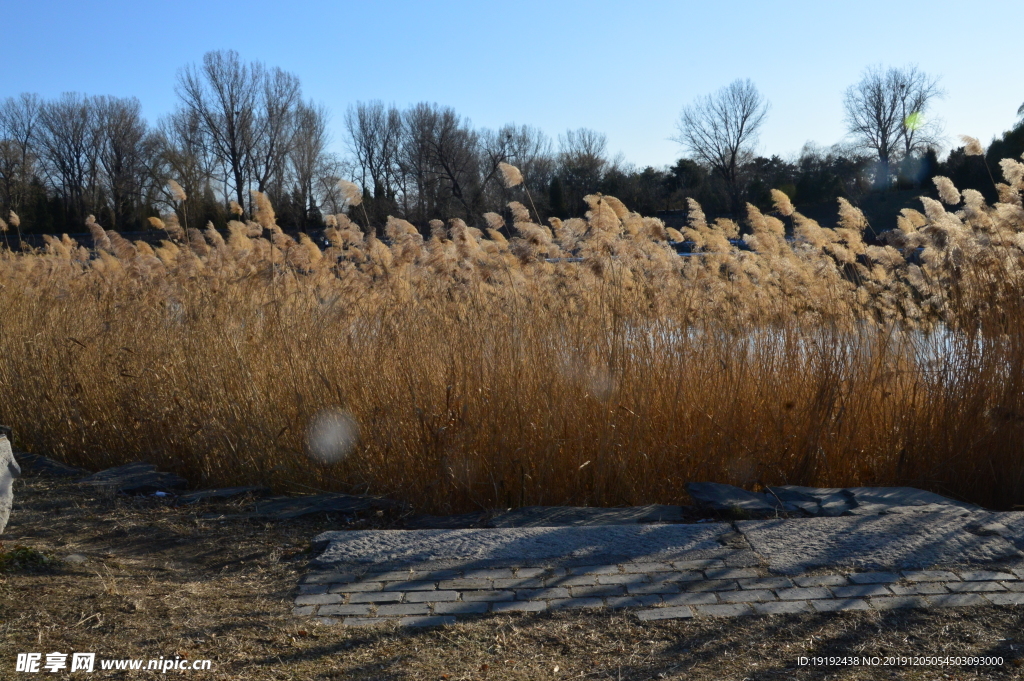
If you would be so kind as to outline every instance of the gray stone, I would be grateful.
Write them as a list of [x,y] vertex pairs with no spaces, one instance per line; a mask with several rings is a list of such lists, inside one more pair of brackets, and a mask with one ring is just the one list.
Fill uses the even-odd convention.
[[632,607],[648,607],[662,603],[661,597],[657,595],[641,595],[637,596],[610,597],[605,599],[607,607],[613,609]]
[[779,599],[784,600],[799,600],[828,599],[832,597],[831,593],[827,588],[821,587],[808,587],[802,588],[776,589],[776,593]]
[[491,580],[499,578],[511,578],[515,576],[512,568],[499,568],[494,567],[485,569],[464,570],[462,577],[469,579],[487,579]]
[[678,506],[650,505],[646,506],[619,508],[563,507],[534,506],[516,509],[496,515],[486,522],[486,527],[499,528],[615,525],[663,522],[679,522],[683,521],[682,508]]
[[754,615],[755,612],[750,605],[744,604],[719,604],[717,605],[701,605],[695,606],[698,614],[713,617],[732,617],[739,616]]
[[943,594],[947,593],[945,586],[937,582],[920,582],[908,586],[902,585],[890,585],[889,588],[894,594],[902,596],[905,595],[920,595]]
[[964,581],[991,581],[1014,580],[1015,576],[1006,572],[992,571],[960,571],[959,574]]
[[436,586],[434,582],[426,581],[417,581],[409,582],[397,581],[395,582],[385,582],[383,590],[386,591],[431,591],[435,590]]
[[993,592],[1006,591],[1005,587],[997,582],[956,582],[945,585],[950,591],[958,593],[969,592]]
[[692,482],[685,485],[687,491],[698,506],[712,510],[726,512],[742,512],[758,514],[776,513],[778,509],[778,502],[770,501],[764,495],[753,493],[731,485],[708,482]]
[[82,564],[88,561],[88,557],[82,554],[76,553],[66,555],[63,559],[64,562],[74,564]]
[[343,593],[358,592],[381,591],[384,583],[380,582],[352,582],[343,584],[331,585],[328,589],[328,593]]
[[704,571],[705,576],[709,579],[724,579],[755,578],[759,576],[757,570],[746,568],[720,568],[716,569],[709,569]]
[[607,585],[603,586],[576,586],[570,587],[573,597],[610,596],[616,596],[625,595],[627,591],[625,586],[621,585]]
[[454,615],[463,614],[481,614],[487,612],[490,608],[490,602],[441,602],[433,604],[433,612],[436,614],[450,614]]
[[515,599],[515,592],[508,590],[481,590],[477,591],[465,591],[461,592],[463,602],[464,601],[511,601]]
[[134,462],[101,471],[78,481],[79,483],[121,493],[134,495],[149,494],[159,491],[168,492],[184,489],[189,484],[185,479],[172,473],[157,471],[156,466],[152,464],[141,462]]
[[808,601],[774,601],[763,603],[754,603],[753,607],[756,613],[764,615],[777,614],[795,614],[814,611]]
[[628,594],[667,594],[678,593],[682,590],[679,582],[666,582],[660,581],[647,584],[631,584],[626,586]]
[[91,474],[88,470],[68,465],[43,455],[17,451],[16,456],[24,474],[33,476],[56,477],[74,477],[79,478]]
[[293,607],[292,612],[292,616],[309,616],[313,614],[316,610],[317,606],[313,605],[307,606],[299,606]]
[[538,589],[517,589],[515,592],[517,600],[544,600],[553,599],[570,598],[571,595],[568,588],[540,588]]
[[6,433],[0,435],[0,533],[3,532],[8,522],[13,503],[13,480],[21,476],[21,468],[15,459],[11,445]]
[[404,594],[401,592],[362,592],[352,594],[349,599],[349,603],[397,603],[401,601]]
[[757,578],[746,578],[737,580],[742,589],[769,589],[790,588],[794,586],[790,579],[782,577],[761,577]]
[[797,508],[811,515],[832,517],[847,515],[859,516],[864,515],[948,512],[960,514],[983,510],[977,506],[953,500],[930,492],[908,487],[877,487],[817,488],[786,485],[766,488],[769,493],[773,493],[789,508]]
[[393,604],[381,605],[377,607],[377,616],[381,617],[392,616],[421,615],[429,614],[430,611],[428,603],[419,603],[407,604],[403,603],[401,604]]
[[472,579],[458,578],[457,579],[443,580],[439,582],[438,588],[443,589],[448,589],[465,590],[470,589],[474,590],[479,589],[488,589],[492,588],[493,582],[489,579],[480,579],[474,578]]
[[819,612],[826,612],[852,610],[867,610],[871,608],[866,601],[859,599],[835,599],[833,600],[817,600],[811,601],[812,606]]
[[848,578],[842,575],[810,575],[808,576],[799,576],[793,577],[793,582],[800,587],[844,586],[848,584]]
[[855,584],[877,584],[898,582],[901,578],[900,574],[885,572],[870,572],[866,573],[856,573],[848,575],[849,580]]
[[959,593],[955,594],[950,594],[930,596],[926,597],[932,605],[939,607],[963,607],[968,606],[983,605],[988,603],[982,595],[975,593]]
[[621,573],[618,565],[586,565],[568,568],[568,574],[575,576],[600,575],[616,575]]
[[1020,592],[1013,592],[1009,593],[993,593],[985,594],[985,597],[995,605],[1024,605],[1024,593]]
[[334,594],[310,594],[308,595],[300,595],[295,598],[295,605],[299,606],[308,605],[333,604],[341,603],[343,599],[342,595]]
[[960,581],[959,576],[949,571],[929,570],[924,570],[920,571],[903,571],[904,578],[912,582],[929,582],[952,581]]
[[513,578],[497,579],[493,580],[493,588],[498,589],[516,589],[523,588],[527,589],[544,588],[549,580],[537,577],[530,578]]
[[585,598],[573,597],[575,598],[557,599],[548,601],[549,608],[553,610],[560,609],[572,609],[581,608],[596,609],[605,607],[602,598]]
[[619,584],[623,585],[649,583],[651,578],[645,573],[636,573],[633,574],[599,575],[597,579],[598,584],[604,585],[613,584]]
[[337,615],[348,615],[352,616],[361,615],[366,615],[370,613],[371,607],[369,604],[351,604],[347,605],[335,604],[333,605],[324,605],[320,607],[319,614],[332,616]]
[[624,573],[654,573],[674,570],[671,564],[663,562],[648,562],[640,563],[628,562],[623,565]]
[[452,601],[458,600],[459,593],[455,591],[413,591],[406,594],[405,603],[412,603]]
[[773,573],[798,574],[816,567],[846,567],[872,570],[895,571],[953,562],[983,563],[1017,556],[1017,548],[1003,537],[981,537],[966,531],[972,519],[946,513],[929,514],[810,518],[799,521],[785,520],[740,521],[736,523],[756,552],[766,558]]
[[712,604],[719,602],[717,594],[712,592],[707,593],[696,593],[669,595],[662,596],[663,602],[668,606],[685,605]]
[[675,619],[692,618],[694,615],[692,609],[686,606],[656,608],[648,610],[644,610],[637,613],[638,619],[642,621],[648,621],[668,619]]
[[682,591],[691,592],[724,591],[735,590],[739,588],[738,582],[734,580],[707,580],[703,581],[678,582]]
[[776,601],[775,595],[770,590],[740,590],[736,591],[718,593],[720,600],[726,603],[740,602],[749,603],[753,602]]
[[840,598],[846,598],[876,596],[888,596],[892,593],[886,589],[886,587],[880,584],[862,584],[853,586],[839,587],[833,587],[832,591],[835,597]]

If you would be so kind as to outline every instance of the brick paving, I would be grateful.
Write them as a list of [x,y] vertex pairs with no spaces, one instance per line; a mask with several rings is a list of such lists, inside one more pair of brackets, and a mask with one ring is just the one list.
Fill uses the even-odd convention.
[[391,622],[404,626],[434,626],[453,623],[461,618],[508,612],[537,612],[575,608],[598,609],[631,609],[640,621],[705,617],[726,617],[859,610],[954,607],[983,605],[1024,606],[1024,565],[996,570],[956,569],[779,576],[749,565],[750,561],[726,557],[714,560],[625,563],[567,567],[529,566],[438,570],[315,572],[306,575],[298,586],[292,614],[318,618],[321,623],[360,626]]

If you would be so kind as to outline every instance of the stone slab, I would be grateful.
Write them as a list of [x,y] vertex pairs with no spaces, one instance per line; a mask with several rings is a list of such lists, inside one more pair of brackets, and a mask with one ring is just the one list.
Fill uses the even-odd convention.
[[683,518],[683,509],[679,506],[656,505],[620,508],[535,506],[516,509],[496,515],[486,522],[486,526],[492,528],[549,527],[568,526],[622,525],[663,522],[681,522]]
[[952,513],[930,513],[926,514],[811,518],[799,520],[762,520],[738,521],[736,525],[755,551],[767,560],[771,571],[782,574],[800,574],[813,568],[826,566],[864,570],[892,571],[948,563],[983,563],[1017,556],[1017,548],[1006,539],[998,536],[980,536],[967,531],[972,519]]
[[778,502],[770,501],[763,495],[747,491],[731,485],[709,482],[695,482],[685,484],[687,491],[698,506],[712,510],[725,512],[738,511],[761,514],[766,513],[775,513],[779,508]]
[[148,494],[159,491],[170,492],[186,488],[188,484],[187,480],[173,473],[157,471],[155,465],[143,462],[134,462],[101,471],[78,481],[81,484],[89,485],[122,493],[135,495]]
[[56,477],[73,477],[80,478],[91,474],[88,470],[68,465],[47,456],[18,451],[15,455],[25,475]]
[[425,569],[458,566],[465,569],[502,565],[586,565],[712,558],[728,552],[717,539],[733,530],[728,523],[706,523],[689,525],[661,524],[516,528],[505,529],[336,531],[323,533],[315,538],[314,543],[327,546],[316,562],[319,566],[366,565]]

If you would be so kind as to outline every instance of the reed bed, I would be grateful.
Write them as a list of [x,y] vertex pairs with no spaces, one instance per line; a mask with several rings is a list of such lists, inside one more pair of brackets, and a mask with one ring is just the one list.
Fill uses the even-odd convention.
[[[864,216],[841,199],[840,225],[826,228],[798,214],[780,192],[771,216],[749,206],[747,250],[733,244],[740,225],[721,219],[709,225],[695,203],[683,234],[631,212],[612,196],[590,196],[587,216],[540,226],[521,203],[510,204],[511,224],[494,213],[477,229],[459,220],[432,223],[428,239],[403,220],[389,219],[384,240],[365,233],[344,214],[328,217],[330,247],[323,251],[304,234],[293,240],[276,226],[270,202],[260,195],[255,220],[230,222],[228,239],[212,229],[183,228],[169,215],[161,223],[169,235],[159,248],[128,241],[90,220],[96,248],[53,237],[35,253],[0,251],[0,421],[13,426],[22,446],[92,469],[143,459],[186,476],[195,486],[270,485],[282,492],[326,490],[387,495],[432,514],[537,504],[613,505],[684,502],[687,481],[714,480],[756,489],[767,484],[917,486],[1004,510],[1024,502],[1024,165],[1006,160],[998,204],[936,178],[944,204],[924,197],[923,212],[905,210],[886,247],[863,243]],[[325,417],[337,425],[323,455],[310,427]],[[679,258],[668,243],[688,238],[703,255]]]

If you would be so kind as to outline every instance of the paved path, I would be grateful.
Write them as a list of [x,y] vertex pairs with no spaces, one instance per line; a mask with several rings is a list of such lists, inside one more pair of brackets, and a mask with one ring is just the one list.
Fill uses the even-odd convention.
[[361,625],[392,621],[411,627],[450,623],[458,617],[515,611],[535,612],[567,608],[633,609],[640,620],[852,610],[1024,604],[1024,513],[975,512],[702,523],[496,529],[327,532],[316,538],[324,550],[300,585],[293,614],[316,617],[328,624]]

